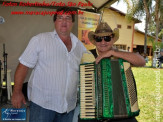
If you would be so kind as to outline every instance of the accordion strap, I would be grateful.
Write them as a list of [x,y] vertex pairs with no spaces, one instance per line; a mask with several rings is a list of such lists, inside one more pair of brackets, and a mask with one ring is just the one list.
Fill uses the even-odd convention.
[[95,58],[99,57],[98,56],[96,50],[97,49],[93,49],[89,51],[94,55]]

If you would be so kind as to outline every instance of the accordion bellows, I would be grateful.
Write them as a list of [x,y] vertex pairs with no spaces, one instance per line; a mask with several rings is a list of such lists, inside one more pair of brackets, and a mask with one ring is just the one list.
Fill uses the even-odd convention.
[[137,96],[136,85],[134,77],[131,68],[130,63],[122,59],[112,59],[106,58],[101,60],[99,64],[92,63],[82,64],[80,66],[80,118],[83,119],[92,119],[121,118],[125,118],[139,115],[139,112]]

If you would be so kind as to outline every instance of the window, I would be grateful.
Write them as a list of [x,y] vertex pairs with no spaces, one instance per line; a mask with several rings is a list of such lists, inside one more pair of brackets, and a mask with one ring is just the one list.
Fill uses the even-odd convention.
[[131,26],[129,25],[128,24],[127,29],[131,29]]
[[126,45],[116,44],[113,45],[116,49],[127,50],[126,47]]
[[121,28],[121,25],[119,24],[118,23],[117,28]]

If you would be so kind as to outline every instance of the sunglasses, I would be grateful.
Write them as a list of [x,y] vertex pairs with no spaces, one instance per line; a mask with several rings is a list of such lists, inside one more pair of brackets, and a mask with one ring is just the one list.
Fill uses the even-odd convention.
[[94,36],[95,41],[97,42],[101,42],[103,38],[105,40],[103,41],[110,42],[112,37],[113,36],[105,36],[101,37],[97,36]]

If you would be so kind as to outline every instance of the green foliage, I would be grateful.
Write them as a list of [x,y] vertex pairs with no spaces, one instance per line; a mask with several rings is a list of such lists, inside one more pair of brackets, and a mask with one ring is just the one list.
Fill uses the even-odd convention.
[[159,34],[160,35],[158,35],[161,39],[163,35],[163,29],[162,29]]
[[162,42],[158,42],[157,40],[157,42],[153,40],[155,39],[150,38],[149,37],[149,41],[153,42],[152,43],[153,49],[154,52],[156,49],[157,48],[163,49],[163,43]]
[[137,1],[133,0],[129,1],[131,0],[124,0],[124,1],[127,5],[127,12],[126,17],[130,22],[133,18],[133,17],[141,20],[143,15],[144,17],[145,15],[145,14],[143,2],[142,0]]
[[[156,1],[152,0],[146,0],[146,4],[144,6],[144,0],[123,0],[127,5],[127,11],[126,18],[130,21],[131,21],[133,17],[138,19],[141,20],[142,20],[142,16],[146,16],[147,27],[146,28],[147,31],[146,32],[151,35],[156,36],[156,31],[157,33],[156,29],[160,32],[163,26],[163,0],[159,0],[158,3]],[[159,17],[158,19],[159,21],[160,22],[156,23],[156,15],[160,16]],[[155,9],[155,8],[158,4],[158,9]],[[145,9],[145,6],[147,6],[147,9]],[[158,25],[157,28],[156,28],[156,24]],[[161,37],[162,39],[162,36]]]

